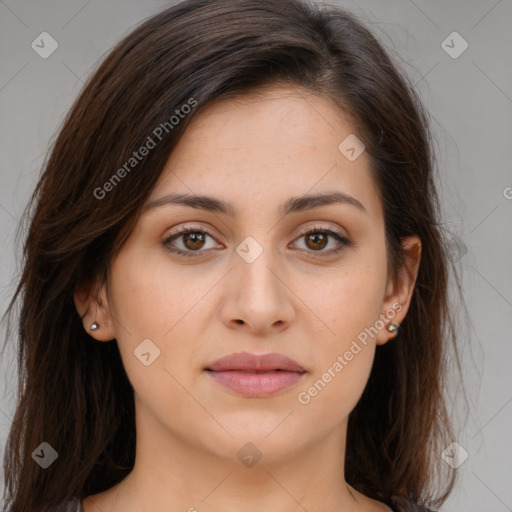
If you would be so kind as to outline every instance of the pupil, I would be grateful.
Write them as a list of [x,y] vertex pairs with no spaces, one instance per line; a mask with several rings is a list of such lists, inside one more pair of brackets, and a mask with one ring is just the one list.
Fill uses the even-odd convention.
[[197,249],[201,247],[201,244],[205,241],[202,239],[203,235],[204,234],[198,233],[187,233],[189,234],[185,234],[185,243],[188,247],[187,242],[191,242],[192,246],[188,248]]
[[311,234],[310,236],[310,240],[312,240],[315,245],[319,243],[320,240],[320,247],[314,247],[312,248],[320,249],[324,248],[326,244],[326,238],[324,234],[318,233],[316,234]]

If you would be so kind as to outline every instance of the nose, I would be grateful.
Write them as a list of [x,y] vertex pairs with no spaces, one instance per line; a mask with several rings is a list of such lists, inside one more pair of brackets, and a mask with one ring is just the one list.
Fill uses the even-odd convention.
[[221,312],[222,321],[231,329],[241,329],[260,336],[270,335],[288,328],[294,319],[295,311],[293,300],[294,295],[289,285],[285,281],[283,273],[279,268],[276,261],[267,256],[271,251],[264,251],[253,263],[248,263],[240,258],[235,263],[236,267],[230,274],[228,290],[222,305]]

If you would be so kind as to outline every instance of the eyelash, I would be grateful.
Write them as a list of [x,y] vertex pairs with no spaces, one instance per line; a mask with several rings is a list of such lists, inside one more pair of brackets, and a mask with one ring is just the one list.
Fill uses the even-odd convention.
[[[297,240],[310,234],[317,233],[325,234],[334,238],[340,243],[342,247],[325,251],[308,251],[306,252],[319,253],[321,258],[331,256],[340,252],[344,246],[350,246],[351,242],[339,231],[335,229],[327,229],[321,226],[314,226],[301,233],[297,239]],[[203,250],[192,251],[192,250],[185,251],[178,249],[169,249],[169,244],[176,239],[185,234],[192,233],[197,233],[209,235],[214,240],[214,236],[207,229],[187,225],[181,230],[168,237],[163,241],[163,245],[171,252],[179,256],[192,257],[199,257],[201,252],[207,252]]]

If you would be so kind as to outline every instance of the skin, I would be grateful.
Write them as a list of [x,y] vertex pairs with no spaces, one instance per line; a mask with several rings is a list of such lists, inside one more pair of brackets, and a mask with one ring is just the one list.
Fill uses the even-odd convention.
[[[393,323],[401,323],[407,312],[420,260],[421,244],[415,236],[402,240],[408,253],[407,268],[395,282],[388,280],[382,205],[370,173],[370,161],[366,151],[351,162],[338,150],[339,143],[354,131],[349,119],[328,99],[284,85],[265,88],[236,100],[213,102],[192,121],[148,199],[148,203],[172,192],[208,195],[234,204],[237,216],[169,204],[144,211],[127,242],[113,261],[110,286],[103,285],[98,295],[80,289],[75,292],[76,307],[95,342],[117,341],[126,371],[135,391],[137,441],[135,467],[122,483],[83,500],[84,512],[153,510],[278,512],[313,511],[390,511],[384,504],[364,496],[345,483],[344,466],[347,419],[367,384],[376,348],[395,336],[382,327],[323,389],[306,404],[298,402],[298,393],[308,390],[367,327],[374,326],[380,315],[393,310]],[[202,369],[222,356],[241,351],[257,353],[280,352],[300,363],[308,372],[304,381],[271,397],[249,398],[221,388]],[[334,191],[351,195],[364,205],[365,213],[351,204],[333,204],[283,216],[278,207],[291,197]],[[163,241],[186,223],[212,231],[197,243],[180,237],[165,246]],[[351,245],[340,245],[333,236],[324,245],[300,231],[318,226],[322,229],[339,229]],[[249,264],[234,250],[249,235],[261,245],[263,253]],[[133,352],[147,337],[159,348],[161,355],[146,367]],[[236,453],[249,441],[263,454],[253,467],[242,465]],[[195,253],[191,258],[170,253],[171,247]],[[340,253],[321,257],[332,248],[340,248]],[[92,333],[89,328],[95,320],[101,327]]]

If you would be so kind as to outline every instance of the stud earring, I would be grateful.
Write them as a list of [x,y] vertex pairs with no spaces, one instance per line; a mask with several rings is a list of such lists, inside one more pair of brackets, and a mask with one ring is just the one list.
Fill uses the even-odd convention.
[[99,328],[99,324],[95,322],[90,326],[90,330],[93,331],[97,330]]
[[388,332],[395,333],[397,330],[399,325],[398,324],[390,323],[386,326],[386,330],[387,328]]

